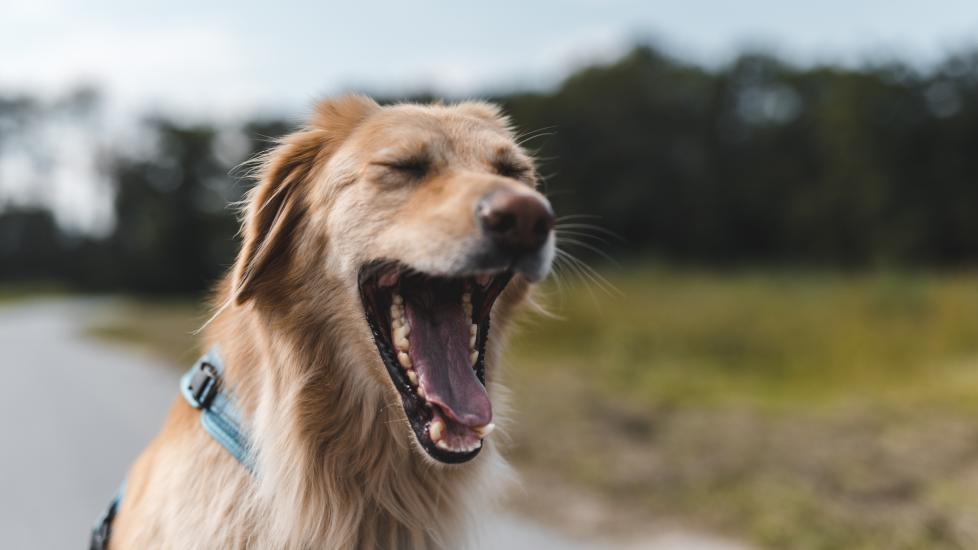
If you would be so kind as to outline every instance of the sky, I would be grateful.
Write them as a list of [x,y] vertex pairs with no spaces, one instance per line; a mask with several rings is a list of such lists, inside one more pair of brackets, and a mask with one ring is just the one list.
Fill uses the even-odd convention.
[[[136,123],[144,113],[157,113],[178,118],[230,122],[254,115],[282,116],[299,121],[317,98],[346,91],[392,95],[425,91],[454,98],[483,96],[513,89],[547,89],[578,67],[614,59],[639,42],[650,43],[679,58],[712,67],[721,66],[746,49],[765,49],[801,66],[824,62],[850,64],[898,59],[923,68],[960,49],[978,47],[978,0],[807,0],[520,0],[467,1],[463,0],[318,1],[182,0],[0,0],[0,96],[22,93],[52,100],[79,86],[94,86],[102,96],[99,125],[110,130],[96,133],[54,120],[6,144],[0,155],[0,210],[6,203],[47,205],[63,226],[88,233],[105,233],[112,225],[111,195],[96,162],[100,140],[132,146],[140,135]],[[37,152],[57,161],[51,168],[36,164]]]
[[705,65],[719,66],[745,48],[765,47],[797,63],[837,62],[854,63],[895,56],[924,67],[951,50],[978,45],[978,3],[974,0],[821,0],[817,2],[781,0],[685,0],[681,2],[650,0],[495,0],[491,2],[424,0],[375,2],[283,1],[274,2],[178,0],[147,2],[131,0],[0,0],[0,91],[19,91],[54,96],[79,83],[96,85],[114,108],[136,111],[150,109],[221,118],[259,112],[302,113],[316,97],[347,90],[383,93],[428,90],[451,96],[481,95],[513,87],[542,88],[552,86],[578,66],[614,58],[637,41],[650,41],[673,54]]

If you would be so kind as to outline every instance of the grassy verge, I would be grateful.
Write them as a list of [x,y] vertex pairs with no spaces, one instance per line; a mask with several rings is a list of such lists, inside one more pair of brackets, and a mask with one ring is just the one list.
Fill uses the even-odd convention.
[[199,353],[198,340],[194,333],[208,317],[201,301],[189,299],[165,299],[155,300],[128,298],[113,311],[94,320],[86,329],[87,335],[116,344],[138,346],[180,367],[187,367],[197,359]]
[[[505,367],[516,411],[510,455],[526,477],[527,490],[518,495],[517,505],[534,514],[583,531],[619,532],[648,528],[651,522],[674,522],[723,532],[775,548],[968,548],[978,541],[978,527],[973,520],[978,500],[978,409],[978,278],[970,274],[919,274],[707,273],[643,267],[606,273],[622,295],[608,295],[578,283],[544,288],[544,300],[562,320],[528,315],[515,335]],[[146,343],[182,364],[190,340],[170,341],[167,332],[185,340],[201,316],[187,305],[136,304],[117,322],[93,329],[100,335]]]
[[0,284],[0,304],[13,303],[29,300],[57,297],[64,297],[72,294],[71,291],[63,286],[53,282],[39,282],[34,284],[20,283],[8,283]]

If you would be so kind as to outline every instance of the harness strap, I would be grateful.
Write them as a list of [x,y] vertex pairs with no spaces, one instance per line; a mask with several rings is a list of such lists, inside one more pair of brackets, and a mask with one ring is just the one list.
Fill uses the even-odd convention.
[[125,491],[125,482],[123,482],[109,506],[99,518],[92,532],[90,543],[90,550],[106,550],[111,532],[111,524],[117,512]]
[[[241,422],[241,415],[231,392],[222,379],[223,365],[218,349],[214,346],[181,377],[180,384],[181,394],[192,407],[201,411],[201,423],[204,429],[250,472],[254,474],[254,464],[249,440]],[[106,550],[111,532],[111,525],[123,498],[125,487],[124,481],[112,502],[99,518],[93,530],[90,545],[90,550]]]
[[211,349],[192,366],[182,377],[180,383],[181,394],[192,407],[201,410],[201,423],[205,430],[247,469],[253,473],[254,466],[248,437],[242,425],[240,412],[229,389],[222,381],[223,365],[217,347]]

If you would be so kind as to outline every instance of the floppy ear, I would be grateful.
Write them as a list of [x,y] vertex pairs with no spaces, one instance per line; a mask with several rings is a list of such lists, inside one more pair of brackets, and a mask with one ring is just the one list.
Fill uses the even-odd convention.
[[232,281],[232,296],[237,304],[242,304],[253,297],[276,267],[285,265],[292,242],[292,234],[301,221],[306,208],[305,198],[310,180],[327,159],[363,120],[380,108],[373,100],[362,96],[347,96],[339,99],[320,102],[307,126],[287,136],[265,157],[260,172],[259,182],[249,193],[246,203],[243,232],[243,243],[233,270]]

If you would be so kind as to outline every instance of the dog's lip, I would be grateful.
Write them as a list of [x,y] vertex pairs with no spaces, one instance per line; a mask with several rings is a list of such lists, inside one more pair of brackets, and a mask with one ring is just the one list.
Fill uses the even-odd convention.
[[424,384],[415,376],[409,379],[409,374],[401,365],[394,340],[391,307],[395,290],[401,289],[403,277],[413,285],[418,285],[418,279],[432,279],[433,284],[458,285],[471,291],[473,329],[476,333],[474,351],[477,355],[473,368],[481,386],[485,386],[485,347],[488,336],[490,310],[495,300],[511,278],[512,273],[507,271],[474,274],[464,273],[453,275],[428,275],[397,262],[381,261],[366,264],[360,269],[359,286],[367,320],[383,363],[402,399],[405,413],[419,444],[429,456],[443,463],[461,463],[472,459],[481,451],[482,439],[494,429],[491,421],[479,426],[466,426],[453,421],[449,410],[445,410],[441,403],[427,401],[424,397]]

